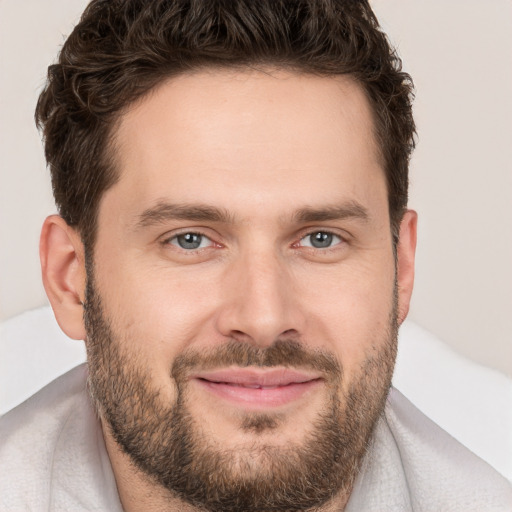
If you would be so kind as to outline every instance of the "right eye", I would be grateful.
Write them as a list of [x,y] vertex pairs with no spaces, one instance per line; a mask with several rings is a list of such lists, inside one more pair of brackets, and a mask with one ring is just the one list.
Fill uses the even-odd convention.
[[185,250],[195,250],[204,248],[212,246],[213,242],[206,236],[200,233],[192,232],[186,232],[174,236],[168,240],[168,244],[169,243],[178,247]]

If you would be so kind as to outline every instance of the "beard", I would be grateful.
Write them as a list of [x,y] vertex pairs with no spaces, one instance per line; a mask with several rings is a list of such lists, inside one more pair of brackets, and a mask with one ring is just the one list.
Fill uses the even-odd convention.
[[[383,410],[390,386],[396,352],[397,339],[396,288],[388,329],[359,370],[358,378],[344,391],[342,387],[343,369],[332,353],[308,349],[306,345],[290,339],[279,339],[264,349],[245,343],[231,341],[208,351],[199,352],[187,350],[175,358],[169,373],[176,390],[174,403],[165,402],[151,375],[151,370],[136,353],[130,353],[122,347],[133,345],[133,340],[114,332],[112,320],[105,316],[99,294],[95,290],[91,272],[88,278],[85,314],[90,394],[102,420],[119,446],[146,477],[169,492],[169,496],[210,512],[249,512],[315,510],[336,498],[348,499],[375,426]],[[191,401],[187,377],[194,371],[228,366],[253,367],[279,366],[320,371],[326,384],[326,397],[316,419],[305,431],[302,442],[276,445],[257,439],[262,433],[275,432],[276,442],[280,437],[278,415],[259,413],[244,413],[239,425],[240,430],[253,433],[254,443],[242,446],[220,446],[210,433],[203,431],[200,417],[194,416],[189,409]]]

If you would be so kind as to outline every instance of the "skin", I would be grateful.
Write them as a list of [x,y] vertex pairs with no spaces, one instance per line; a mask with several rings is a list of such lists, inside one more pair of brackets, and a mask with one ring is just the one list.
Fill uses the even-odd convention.
[[[359,377],[365,360],[382,349],[392,309],[395,280],[398,286],[398,323],[407,315],[413,282],[417,214],[407,211],[401,225],[396,270],[390,229],[386,182],[375,140],[369,103],[360,87],[348,77],[326,78],[274,70],[269,72],[209,70],[172,78],[126,111],[115,133],[116,159],[121,179],[105,193],[100,203],[97,240],[94,251],[95,284],[114,331],[121,333],[126,352],[144,362],[164,402],[172,403],[177,394],[168,372],[174,360],[186,350],[206,351],[232,340],[265,348],[281,337],[302,340],[309,349],[332,353],[344,370],[339,399]],[[301,442],[325,404],[327,388],[321,383],[297,399],[280,407],[278,428],[257,433],[239,428],[244,407],[214,396],[199,385],[191,384],[190,413],[199,420],[215,446],[246,447],[259,443],[278,447]],[[58,216],[51,216],[44,224],[41,240],[41,256],[44,284],[61,327],[71,338],[86,339],[82,307],[86,279],[83,247],[79,235]],[[125,510],[188,510],[185,505],[171,502],[166,494],[137,470],[104,427],[105,440]],[[172,217],[162,204],[213,207],[227,214],[225,219],[205,220]],[[197,250],[180,249],[176,236],[188,232],[204,234],[203,247]],[[312,248],[310,234],[320,231],[335,234],[331,248]],[[329,219],[310,213],[336,209],[344,215]],[[341,510],[349,497],[341,495],[331,509]]]

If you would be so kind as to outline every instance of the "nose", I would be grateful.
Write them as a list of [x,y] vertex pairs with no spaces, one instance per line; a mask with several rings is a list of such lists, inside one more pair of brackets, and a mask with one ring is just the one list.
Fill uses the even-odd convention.
[[276,340],[280,338],[294,339],[302,335],[305,324],[304,316],[300,308],[292,272],[286,262],[270,251],[260,250],[237,260],[227,272],[222,288],[222,304],[217,317],[217,329],[224,336],[261,347],[269,346]]

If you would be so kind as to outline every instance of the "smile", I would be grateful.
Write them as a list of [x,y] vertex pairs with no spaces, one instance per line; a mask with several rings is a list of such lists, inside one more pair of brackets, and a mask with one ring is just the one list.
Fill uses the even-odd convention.
[[191,379],[203,390],[225,401],[230,402],[234,405],[250,409],[265,409],[282,406],[293,402],[301,398],[319,385],[323,379],[317,374],[287,369],[283,368],[264,370],[247,368],[248,369],[228,369],[202,373],[194,375]]

